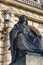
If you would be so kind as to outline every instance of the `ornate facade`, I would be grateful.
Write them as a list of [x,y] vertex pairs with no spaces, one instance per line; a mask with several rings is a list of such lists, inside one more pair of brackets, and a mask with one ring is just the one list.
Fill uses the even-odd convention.
[[[42,36],[42,47],[43,45],[43,10],[42,6],[43,6],[40,1],[41,0],[0,0],[0,65],[9,65],[9,64],[11,61],[11,52],[8,50],[10,46],[9,35],[10,30],[13,28],[14,24],[16,24],[18,20],[18,17],[22,15],[23,14],[25,14],[27,16],[28,20],[28,24],[37,28],[40,32]],[[29,65],[43,65],[43,57],[37,56],[39,55],[33,55],[35,56],[31,55],[28,56],[27,54],[26,59],[26,64]],[[8,14],[7,20],[5,20],[6,18],[5,19],[5,14]],[[10,15],[10,19],[9,17]]]

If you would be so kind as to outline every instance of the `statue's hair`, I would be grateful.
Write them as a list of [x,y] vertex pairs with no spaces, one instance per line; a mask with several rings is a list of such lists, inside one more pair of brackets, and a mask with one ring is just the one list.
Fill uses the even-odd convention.
[[25,15],[23,15],[19,17],[19,23],[24,23],[24,19],[26,18],[26,26],[27,24],[27,16]]

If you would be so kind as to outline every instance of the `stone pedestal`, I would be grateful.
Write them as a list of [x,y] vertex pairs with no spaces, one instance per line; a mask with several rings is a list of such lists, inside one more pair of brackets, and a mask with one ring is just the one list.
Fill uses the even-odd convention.
[[43,57],[39,56],[40,55],[35,56],[31,55],[27,55],[26,58],[26,65],[43,65]]

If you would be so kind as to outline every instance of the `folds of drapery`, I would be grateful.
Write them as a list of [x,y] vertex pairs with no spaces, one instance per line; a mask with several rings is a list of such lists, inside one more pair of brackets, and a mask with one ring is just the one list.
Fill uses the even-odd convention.
[[[21,33],[18,35],[17,43],[18,41],[17,47],[22,50],[23,50],[34,53],[38,53],[42,54],[43,52],[43,50],[40,44],[40,40],[37,36],[36,39],[33,43],[28,37],[28,36],[25,35]],[[36,41],[37,41],[37,42],[36,43]]]
[[[17,24],[17,26],[16,24],[12,30],[11,30],[9,34],[10,36],[10,42],[11,48],[10,46],[11,52],[11,54],[13,58],[11,59],[15,61],[18,60],[16,59],[23,57],[23,55],[24,55],[28,52],[40,54],[43,54],[43,50],[40,44],[41,39],[37,36],[36,38],[34,35],[31,35],[31,37],[32,38],[34,39],[35,37],[35,41],[34,42],[29,38],[30,36],[29,36],[26,31],[24,34],[23,30],[24,28],[27,32],[28,29],[29,28],[23,25],[23,27],[21,24]],[[31,32],[30,30],[29,32]],[[36,42],[37,41],[39,42]]]

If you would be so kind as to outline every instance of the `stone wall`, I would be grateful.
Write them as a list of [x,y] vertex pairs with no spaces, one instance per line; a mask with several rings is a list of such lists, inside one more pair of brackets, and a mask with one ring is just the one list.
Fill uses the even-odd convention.
[[[14,26],[14,24],[16,24],[19,19],[17,19],[19,18],[15,16],[15,13],[19,13],[18,12],[26,15],[31,16],[38,19],[43,20],[43,16],[37,14],[27,11],[20,9],[10,6],[6,6],[6,5],[0,3],[0,65],[3,65],[1,64],[5,65],[9,65],[10,61],[11,63],[11,57],[12,59],[11,55],[11,51],[7,49],[11,46],[10,45],[9,33]],[[26,64],[29,65],[43,65],[43,63],[42,60],[43,62],[43,57],[37,56],[39,57],[35,56],[29,56],[31,55],[28,56],[27,54],[26,59]],[[43,37],[43,27],[41,23],[38,23],[34,21],[34,22],[31,20],[32,21],[28,20],[28,24],[36,27],[40,32]],[[8,29],[4,30],[4,23],[5,25],[4,21],[5,23],[4,18],[4,16],[3,11],[4,11],[7,10],[11,13],[11,16],[10,21],[6,22],[6,26],[7,28]],[[43,46],[43,41],[42,44]],[[42,40],[43,40],[43,39],[42,38]]]

